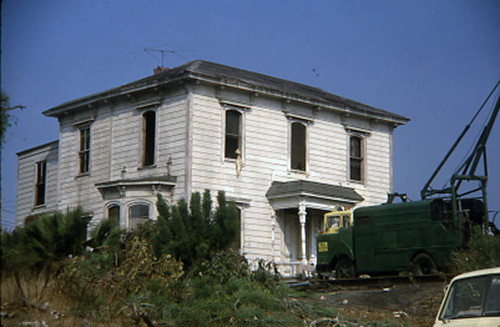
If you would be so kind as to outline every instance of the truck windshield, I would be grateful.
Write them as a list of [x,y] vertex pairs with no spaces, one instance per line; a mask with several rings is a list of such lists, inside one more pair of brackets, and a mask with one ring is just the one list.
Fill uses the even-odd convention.
[[339,228],[347,228],[351,226],[352,218],[352,211],[343,211],[341,212],[335,212],[326,214],[324,224],[325,229],[324,230],[328,233],[337,233]]
[[440,320],[446,320],[487,316],[500,316],[500,275],[484,276],[459,280],[452,284],[441,315]]

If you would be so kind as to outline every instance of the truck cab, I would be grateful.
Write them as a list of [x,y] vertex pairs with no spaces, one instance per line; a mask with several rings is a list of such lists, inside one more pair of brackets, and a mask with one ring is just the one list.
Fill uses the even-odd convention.
[[[318,273],[322,273],[336,271],[336,277],[350,277],[348,276],[340,276],[343,270],[341,266],[337,266],[339,262],[354,261],[354,254],[352,250],[353,239],[352,235],[353,215],[353,211],[346,208],[339,207],[335,210],[324,215],[323,228],[321,233],[317,237],[317,247],[318,251],[317,255],[318,261],[316,269]],[[349,271],[346,272],[349,276]]]

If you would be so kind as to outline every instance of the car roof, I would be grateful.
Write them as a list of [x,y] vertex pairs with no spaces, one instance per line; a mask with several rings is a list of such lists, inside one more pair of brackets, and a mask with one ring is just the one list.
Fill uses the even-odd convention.
[[491,268],[478,270],[461,274],[453,278],[452,281],[453,282],[457,280],[468,278],[494,274],[500,274],[500,267],[494,267],[496,268]]

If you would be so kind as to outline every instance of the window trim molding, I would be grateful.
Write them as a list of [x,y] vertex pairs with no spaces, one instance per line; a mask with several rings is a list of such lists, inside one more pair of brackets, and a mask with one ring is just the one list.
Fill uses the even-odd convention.
[[72,127],[73,126],[78,129],[83,129],[87,127],[90,127],[95,120],[97,118],[94,116],[90,116],[92,117],[85,118],[72,123]]
[[152,221],[153,209],[152,207],[153,205],[150,201],[142,199],[133,199],[125,204],[126,210],[126,227],[129,231],[131,228],[131,208],[136,205],[144,205],[148,207],[148,220]]
[[[366,141],[369,134],[355,130],[348,130],[347,137],[347,181],[351,183],[365,185],[367,180],[366,161]],[[360,139],[361,164],[360,165],[360,180],[352,179],[351,176],[351,137],[355,137]]]
[[122,210],[123,206],[120,202],[114,200],[114,201],[108,201],[104,207],[104,216],[103,214],[104,219],[109,219],[109,209],[113,207],[118,207],[119,209],[119,219],[118,224],[119,222],[119,226],[121,229],[122,219]]
[[314,122],[314,117],[303,114],[300,114],[286,110],[282,110],[282,111],[287,119],[301,122],[307,125],[308,126],[313,124]]
[[[287,166],[289,174],[290,173],[304,174],[308,175],[310,166],[309,159],[309,140],[310,136],[309,127],[312,122],[307,120],[299,119],[291,116],[287,116],[288,120],[288,152],[287,156],[288,160]],[[305,130],[305,170],[293,169],[292,166],[292,146],[293,148],[292,139],[292,127],[294,123],[298,123],[304,126]]]
[[372,130],[368,128],[365,128],[348,124],[344,122],[342,124],[347,133],[356,134],[358,134],[362,136],[363,138],[371,136],[372,132]]
[[221,162],[235,162],[238,160],[235,158],[230,158],[226,157],[226,120],[226,113],[231,110],[235,111],[240,113],[240,144],[241,158],[244,166],[246,155],[246,113],[252,110],[247,106],[227,101],[219,100],[222,109],[221,112],[222,129],[221,130],[222,135],[221,137],[222,141],[221,158]]
[[[78,133],[78,141],[77,160],[78,164],[77,165],[77,178],[85,176],[89,176],[91,171],[91,162],[92,140],[92,126],[91,122],[87,121],[76,126]],[[82,140],[82,130],[88,130],[88,146],[87,150],[81,150]],[[81,159],[81,154],[86,151],[87,153],[87,170],[82,172]]]
[[[46,206],[47,200],[47,159],[41,159],[43,160],[36,161],[34,166],[35,172],[34,184],[35,190],[34,195],[33,208],[43,208]],[[42,203],[38,203],[38,187],[40,183],[38,181],[38,168],[40,163],[44,163],[44,180],[43,185],[44,183],[43,201]]]
[[[137,170],[156,168],[158,159],[158,128],[159,124],[158,113],[158,106],[154,105],[148,105],[146,106],[142,106],[140,110],[140,125],[139,129],[140,137],[140,143],[138,163]],[[153,112],[155,116],[154,129],[154,142],[153,164],[149,165],[144,165],[145,149],[145,119],[144,115],[149,112]]]
[[135,109],[139,111],[143,111],[156,110],[162,103],[162,99],[160,98],[156,98],[158,99],[154,99],[140,103],[135,105]]

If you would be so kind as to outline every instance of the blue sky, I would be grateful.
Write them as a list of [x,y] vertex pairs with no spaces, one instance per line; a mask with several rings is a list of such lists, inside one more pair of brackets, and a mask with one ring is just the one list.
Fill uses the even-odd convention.
[[[9,130],[2,152],[2,226],[12,226],[15,215],[17,164],[16,152],[58,139],[58,120],[43,116],[41,112],[63,102],[104,90],[150,75],[161,60],[145,52],[143,48],[161,48],[178,52],[165,55],[165,66],[174,67],[194,59],[203,59],[315,86],[330,92],[409,117],[411,122],[394,130],[394,187],[396,191],[408,193],[411,199],[419,199],[419,192],[438,164],[500,77],[500,1],[474,1],[448,0],[438,1],[398,0],[368,1],[223,1],[85,0],[2,0],[1,76],[2,88],[11,96],[11,104],[23,104],[27,109],[14,112],[18,123]],[[489,139],[489,210],[500,210],[500,122],[497,123]],[[457,155],[445,169],[435,186],[442,187],[477,136],[476,129],[467,138],[469,143],[458,149]]]

